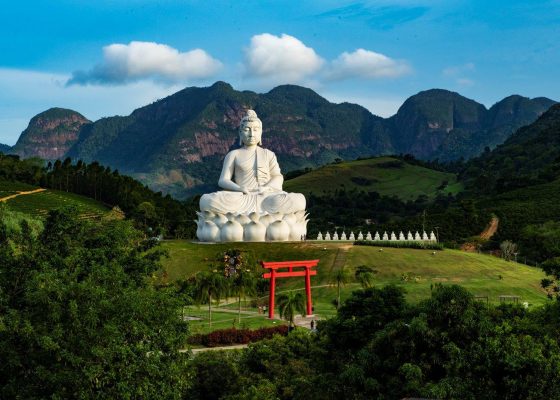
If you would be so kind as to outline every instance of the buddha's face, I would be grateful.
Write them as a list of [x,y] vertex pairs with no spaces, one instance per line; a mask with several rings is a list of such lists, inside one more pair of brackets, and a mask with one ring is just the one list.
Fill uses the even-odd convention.
[[256,120],[252,121],[247,121],[241,126],[240,131],[240,138],[242,142],[245,146],[253,146],[258,144],[261,142],[262,132],[262,127],[260,122]]

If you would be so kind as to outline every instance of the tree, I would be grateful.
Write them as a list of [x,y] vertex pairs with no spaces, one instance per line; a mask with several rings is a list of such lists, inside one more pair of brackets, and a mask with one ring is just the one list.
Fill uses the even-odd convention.
[[208,302],[209,326],[212,327],[212,300],[214,299],[219,302],[220,298],[227,293],[228,287],[228,282],[222,274],[218,272],[208,271],[197,273],[196,278],[196,298],[199,303]]
[[368,266],[362,265],[358,266],[355,272],[355,279],[359,282],[363,289],[365,289],[373,287],[374,277],[377,272],[378,271]]
[[147,227],[152,224],[152,222],[156,217],[156,209],[154,205],[150,202],[149,201],[145,201],[145,202],[140,203],[137,208],[137,212],[141,217],[143,221],[144,226]]
[[294,319],[297,314],[305,315],[306,311],[306,301],[305,297],[302,292],[289,291],[285,293],[280,294],[277,299],[277,302],[281,317],[289,322],[289,326],[295,327]]
[[555,297],[560,298],[560,257],[556,257],[545,261],[541,266],[543,270],[550,278],[546,278],[541,281],[541,285],[547,292],[548,297],[551,298]]
[[500,248],[502,252],[502,256],[506,261],[510,261],[512,258],[517,252],[517,245],[514,243],[510,241],[506,240],[507,241],[503,241],[500,245]]
[[537,262],[541,262],[548,259],[560,256],[560,222],[553,221],[549,221],[545,223],[527,226],[523,229],[520,242],[520,246],[524,254],[531,260]]
[[234,292],[238,297],[238,323],[240,326],[241,320],[241,298],[245,299],[247,295],[252,296],[256,295],[256,280],[254,275],[249,271],[238,271],[234,277],[232,283],[232,288]]
[[341,303],[340,297],[341,291],[341,287],[345,285],[345,284],[349,282],[350,278],[348,271],[343,268],[336,270],[331,276],[331,280],[330,283],[337,286],[337,294],[336,307],[338,311]]
[[159,290],[148,284],[148,278],[158,268],[159,252],[150,251],[141,234],[127,221],[95,222],[79,220],[73,209],[62,209],[49,215],[39,238],[35,238],[28,227],[22,226],[22,234],[6,240],[2,220],[0,224],[0,356],[0,398],[179,398],[186,385],[185,357],[178,352],[186,342],[187,324],[179,318],[179,304],[167,290]]

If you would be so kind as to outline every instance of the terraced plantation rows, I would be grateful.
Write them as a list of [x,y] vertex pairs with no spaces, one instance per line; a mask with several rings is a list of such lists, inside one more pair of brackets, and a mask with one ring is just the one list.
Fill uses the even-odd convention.
[[73,205],[77,208],[81,218],[85,219],[96,218],[100,217],[109,210],[106,206],[92,199],[71,193],[48,189],[43,191],[26,194],[20,192],[27,192],[35,190],[40,188],[34,186],[21,183],[0,181],[0,199],[17,194],[21,194],[5,201],[5,202],[11,210],[27,214],[38,217],[43,217],[47,215],[50,210],[56,209],[65,206]]
[[4,181],[0,180],[0,199],[17,193],[23,191],[27,191],[37,189],[37,187],[32,185],[27,184],[18,182],[12,182]]

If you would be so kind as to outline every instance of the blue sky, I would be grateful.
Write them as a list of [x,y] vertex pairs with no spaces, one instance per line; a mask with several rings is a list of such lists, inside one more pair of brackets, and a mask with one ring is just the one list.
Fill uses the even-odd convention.
[[0,17],[0,143],[14,144],[31,117],[51,107],[72,108],[92,120],[111,115],[127,115],[134,109],[170,94],[186,86],[207,86],[218,80],[228,81],[237,89],[264,92],[283,82],[309,86],[331,101],[359,103],[382,117],[393,115],[406,98],[420,91],[436,87],[456,91],[488,106],[513,93],[531,97],[545,96],[559,101],[560,33],[560,0],[506,1],[412,0],[390,1],[232,1],[58,0],[44,1],[5,2]]

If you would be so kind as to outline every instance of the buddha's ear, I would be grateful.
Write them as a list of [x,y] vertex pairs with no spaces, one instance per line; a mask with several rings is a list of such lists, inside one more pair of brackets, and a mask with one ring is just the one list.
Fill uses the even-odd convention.
[[243,142],[241,137],[239,137],[239,146],[242,146],[243,144]]
[[262,146],[262,141],[261,139],[258,143],[259,146]]

